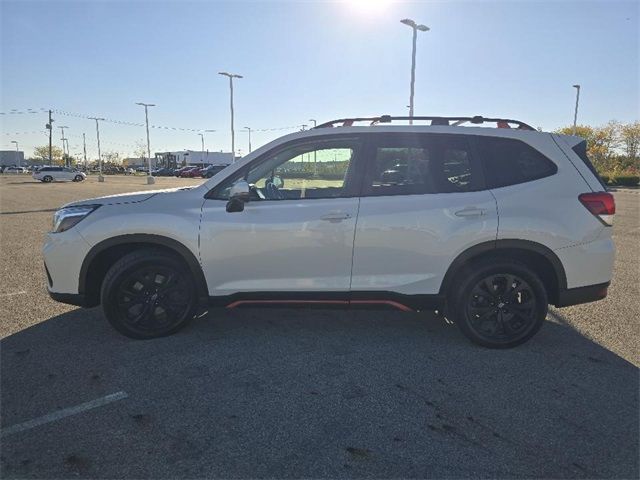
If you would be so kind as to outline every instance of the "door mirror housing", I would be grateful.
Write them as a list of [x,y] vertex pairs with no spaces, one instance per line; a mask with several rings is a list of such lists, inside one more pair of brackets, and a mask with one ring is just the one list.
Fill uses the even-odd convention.
[[250,187],[247,181],[242,178],[234,183],[231,187],[229,195],[229,199],[226,206],[226,211],[231,213],[244,211],[244,204],[249,201],[250,195]]

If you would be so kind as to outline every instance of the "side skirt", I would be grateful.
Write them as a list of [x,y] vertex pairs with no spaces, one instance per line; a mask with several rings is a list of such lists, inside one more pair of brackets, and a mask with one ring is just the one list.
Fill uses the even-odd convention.
[[407,312],[411,311],[432,310],[442,308],[444,301],[444,297],[437,295],[406,295],[385,291],[374,291],[370,292],[246,292],[223,296],[209,296],[209,306],[232,308],[252,307],[299,308],[336,308],[341,309],[352,308],[375,309],[393,309]]

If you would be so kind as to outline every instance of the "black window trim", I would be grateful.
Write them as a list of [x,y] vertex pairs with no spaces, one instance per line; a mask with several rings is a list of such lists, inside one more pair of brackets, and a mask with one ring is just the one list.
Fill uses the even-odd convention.
[[[360,192],[362,198],[369,197],[407,196],[424,195],[440,195],[469,193],[487,190],[485,184],[484,169],[476,148],[475,143],[471,137],[477,136],[463,133],[435,133],[423,132],[419,133],[405,132],[388,132],[380,133],[372,132],[363,135],[369,136],[365,150],[365,157],[369,159],[366,163],[366,169],[363,176]],[[416,136],[416,138],[427,138],[431,141],[438,141],[445,140],[449,137],[454,137],[465,142],[470,156],[470,163],[475,176],[473,188],[463,191],[439,192],[409,192],[400,190],[396,191],[388,190],[373,194],[371,189],[372,177],[372,171],[375,160],[376,150],[384,137],[389,138],[397,138],[405,135]]]
[[227,181],[233,178],[233,181],[247,176],[249,171],[255,166],[292,147],[299,145],[311,144],[320,142],[339,141],[351,141],[355,144],[354,154],[350,162],[348,174],[345,181],[343,194],[339,196],[329,197],[314,197],[295,199],[280,199],[282,200],[270,199],[260,200],[258,203],[290,201],[324,200],[360,197],[360,189],[359,180],[362,176],[363,153],[366,149],[366,144],[362,134],[343,134],[322,135],[292,139],[265,152],[232,174],[228,176],[205,194],[204,198],[209,200],[228,201],[228,199],[220,198],[216,197],[217,193],[227,186]]

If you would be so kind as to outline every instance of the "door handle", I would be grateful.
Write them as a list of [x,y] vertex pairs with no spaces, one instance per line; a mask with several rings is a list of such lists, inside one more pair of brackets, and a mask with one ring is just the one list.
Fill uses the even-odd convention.
[[461,210],[455,212],[455,215],[461,217],[471,217],[482,216],[486,214],[486,210],[484,209],[473,207],[468,207]]
[[336,222],[344,220],[350,218],[351,216],[349,213],[337,211],[335,212],[331,212],[321,217],[321,220],[325,221]]

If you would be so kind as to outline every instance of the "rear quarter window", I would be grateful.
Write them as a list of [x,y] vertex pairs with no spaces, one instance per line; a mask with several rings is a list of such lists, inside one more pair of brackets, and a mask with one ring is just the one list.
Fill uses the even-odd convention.
[[522,141],[514,139],[491,137],[477,137],[478,147],[484,168],[486,184],[488,188],[495,188],[524,183],[554,175],[557,171],[557,166],[549,159],[540,152]]

